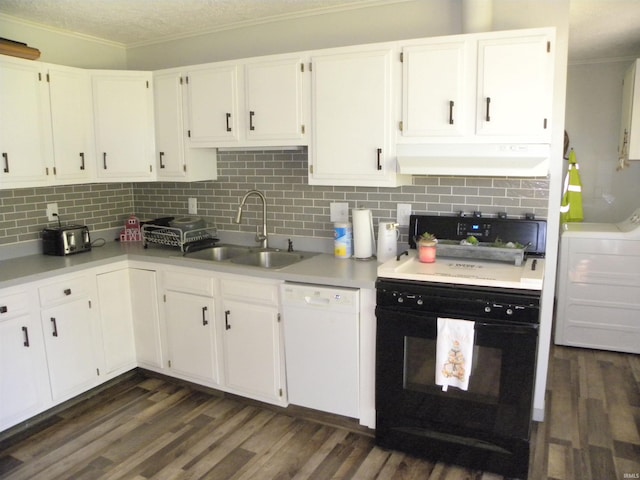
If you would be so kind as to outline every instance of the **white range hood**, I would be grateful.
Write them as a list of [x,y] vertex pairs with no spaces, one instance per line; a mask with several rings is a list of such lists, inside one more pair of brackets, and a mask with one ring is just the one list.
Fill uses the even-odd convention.
[[402,174],[421,175],[491,176],[547,177],[549,170],[550,144],[464,144],[397,144],[397,152],[398,172]]

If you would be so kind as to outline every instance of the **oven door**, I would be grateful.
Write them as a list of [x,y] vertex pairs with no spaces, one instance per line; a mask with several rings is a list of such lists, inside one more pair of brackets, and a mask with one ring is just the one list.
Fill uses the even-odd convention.
[[488,470],[495,471],[497,464],[505,463],[504,473],[526,476],[528,467],[529,439],[538,331],[538,325],[517,323],[483,318],[465,318],[448,314],[443,316],[475,321],[474,351],[468,391],[450,387],[445,393],[435,382],[437,315],[423,312],[415,313],[394,308],[377,306],[376,410],[377,414],[376,436],[378,444],[449,462],[482,468],[489,462]]

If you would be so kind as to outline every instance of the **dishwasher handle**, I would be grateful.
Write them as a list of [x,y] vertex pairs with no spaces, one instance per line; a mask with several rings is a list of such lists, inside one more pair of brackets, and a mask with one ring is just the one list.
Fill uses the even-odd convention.
[[330,305],[330,299],[325,297],[318,297],[306,295],[304,298],[305,303],[309,305],[315,305],[326,306]]

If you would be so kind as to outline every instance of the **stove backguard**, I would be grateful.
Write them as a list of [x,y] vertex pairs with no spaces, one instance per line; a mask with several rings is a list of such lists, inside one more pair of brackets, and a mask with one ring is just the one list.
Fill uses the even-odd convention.
[[498,240],[505,242],[518,242],[524,245],[528,245],[526,252],[527,256],[544,257],[546,246],[546,220],[484,217],[418,215],[410,215],[409,235],[409,248],[416,248],[415,238],[426,232],[434,234],[436,238],[450,240],[462,240],[473,234],[480,242],[494,242]]

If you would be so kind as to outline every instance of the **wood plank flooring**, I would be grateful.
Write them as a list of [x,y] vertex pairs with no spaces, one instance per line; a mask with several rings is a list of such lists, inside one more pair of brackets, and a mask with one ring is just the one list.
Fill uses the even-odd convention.
[[[83,401],[60,412],[24,434],[17,434],[0,442],[0,478],[8,480],[189,479],[241,480],[256,479],[339,479],[502,480],[501,476],[418,459],[399,452],[383,450],[374,445],[372,432],[351,421],[330,415],[317,415],[300,408],[282,409],[235,397],[197,389],[166,379],[136,374]],[[640,356],[560,347],[552,350],[547,397],[547,420],[534,426],[533,445],[529,479],[534,480],[599,480],[640,478]]]

